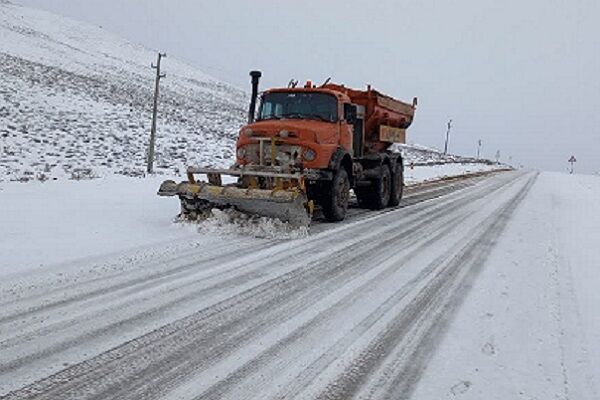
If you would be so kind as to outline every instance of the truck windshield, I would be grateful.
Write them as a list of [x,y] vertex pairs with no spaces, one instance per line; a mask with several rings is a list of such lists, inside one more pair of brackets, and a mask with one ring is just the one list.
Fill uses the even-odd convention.
[[299,92],[284,92],[280,93],[267,93],[263,95],[258,120],[281,119],[312,119],[333,122],[337,122],[337,99],[332,95],[321,93]]

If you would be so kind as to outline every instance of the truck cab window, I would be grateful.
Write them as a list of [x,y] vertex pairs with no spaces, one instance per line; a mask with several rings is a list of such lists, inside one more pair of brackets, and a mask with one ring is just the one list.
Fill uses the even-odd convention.
[[323,93],[275,92],[277,93],[268,93],[263,96],[259,114],[259,120],[279,119],[312,119],[327,122],[336,122],[338,118],[337,113],[337,100],[334,96]]

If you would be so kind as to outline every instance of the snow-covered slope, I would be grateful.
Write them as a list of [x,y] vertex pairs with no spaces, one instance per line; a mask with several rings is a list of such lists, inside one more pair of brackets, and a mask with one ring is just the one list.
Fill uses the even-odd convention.
[[[156,58],[156,52],[125,40],[100,28],[49,13],[0,1],[0,181],[98,176],[113,172],[137,176],[144,171],[151,119],[151,108],[154,85],[154,71],[149,66]],[[156,156],[157,171],[171,174],[181,172],[186,165],[227,166],[233,162],[234,142],[239,127],[243,124],[248,96],[244,91],[219,81],[169,56],[163,64],[167,79],[162,80]],[[396,150],[404,154],[406,164],[455,162],[472,163],[472,159],[443,154],[436,150],[418,145],[397,145]]]
[[[0,2],[0,139],[0,180],[15,179],[42,172],[51,177],[69,176],[79,168],[91,168],[93,172],[143,170],[150,125],[154,75],[150,65],[156,58],[156,52],[131,43],[100,28],[41,11]],[[169,56],[163,64],[167,78],[161,82],[161,91],[157,151],[157,167],[170,170],[191,163],[226,165],[233,156],[233,142],[239,126],[243,121],[246,95],[243,91],[215,79]]]
[[492,162],[488,160],[478,160],[474,158],[450,154],[445,154],[437,149],[422,145],[420,144],[411,143],[407,144],[394,144],[392,147],[392,151],[397,151],[403,153],[406,164],[414,163],[415,164],[428,165],[448,163],[460,163],[464,164],[477,163],[492,164]]

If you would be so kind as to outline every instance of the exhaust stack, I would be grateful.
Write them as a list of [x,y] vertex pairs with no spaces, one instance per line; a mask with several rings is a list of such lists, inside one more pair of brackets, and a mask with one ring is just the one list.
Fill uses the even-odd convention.
[[250,72],[252,88],[252,92],[248,116],[248,125],[254,122],[256,106],[256,102],[258,94],[259,81],[262,74],[260,71],[252,71]]

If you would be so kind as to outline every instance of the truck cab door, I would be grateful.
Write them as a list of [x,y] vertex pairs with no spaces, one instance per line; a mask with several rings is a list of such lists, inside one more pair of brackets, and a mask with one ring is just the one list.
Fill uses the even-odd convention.
[[359,158],[363,156],[364,148],[364,118],[365,110],[364,106],[358,105],[356,107],[356,116],[353,125],[353,155],[355,158]]
[[[347,124],[351,127],[352,131],[352,141],[353,157],[361,157],[363,152],[364,138],[363,131],[364,133],[364,124],[362,116],[364,116],[364,107],[354,104],[346,103],[344,106],[344,118]],[[359,119],[359,112],[361,117]]]

